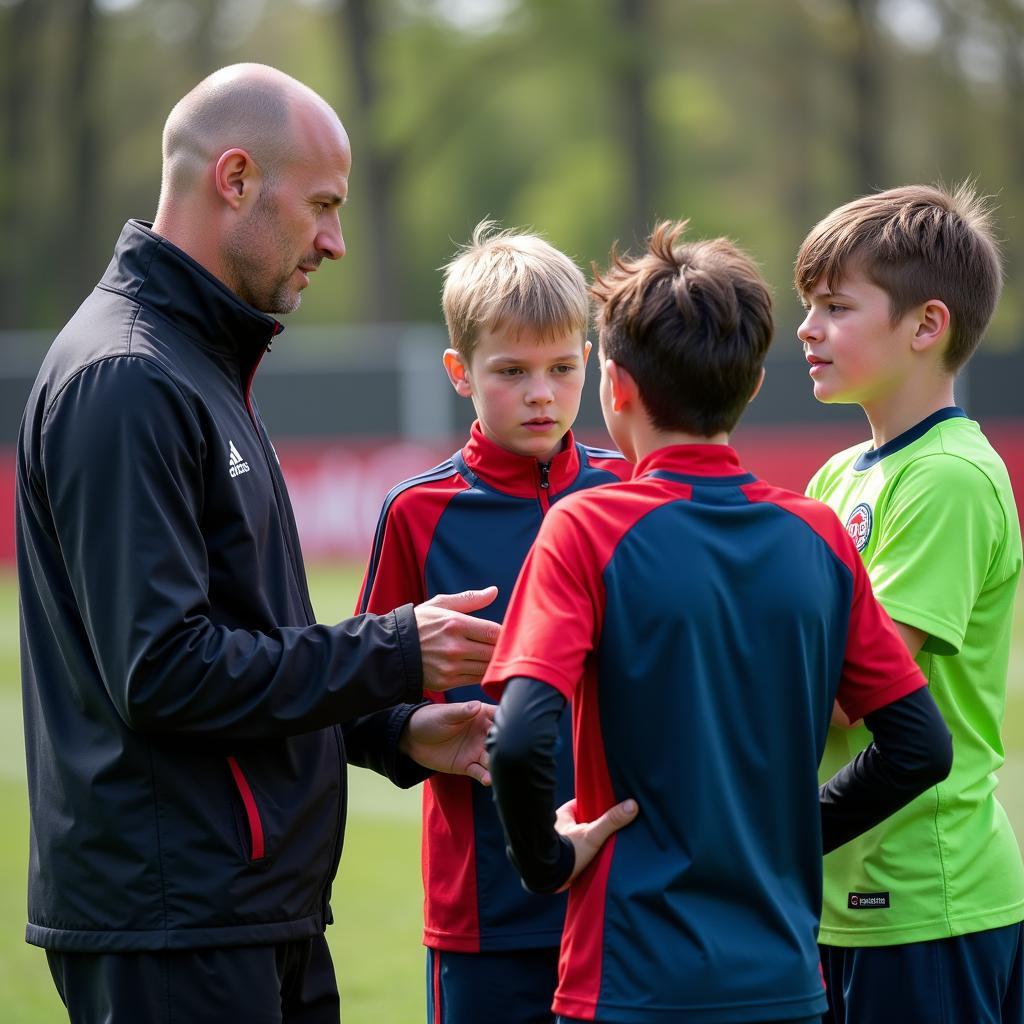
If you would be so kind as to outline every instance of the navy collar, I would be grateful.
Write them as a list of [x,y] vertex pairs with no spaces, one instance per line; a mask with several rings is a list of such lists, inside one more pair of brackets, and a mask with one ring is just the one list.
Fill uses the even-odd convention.
[[940,409],[915,425],[885,443],[876,449],[868,449],[860,454],[854,464],[854,469],[858,471],[865,470],[877,464],[883,459],[920,439],[934,426],[941,422],[955,418],[967,418],[966,412],[961,408],[954,406]]

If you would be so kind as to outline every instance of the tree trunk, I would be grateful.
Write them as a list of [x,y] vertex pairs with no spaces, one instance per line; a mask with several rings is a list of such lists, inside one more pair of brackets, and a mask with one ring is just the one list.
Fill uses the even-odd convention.
[[368,214],[368,237],[364,240],[368,246],[371,263],[371,281],[368,305],[362,312],[369,319],[381,322],[397,322],[405,319],[405,307],[395,208],[396,162],[383,151],[376,138],[372,122],[379,96],[372,65],[372,57],[378,37],[371,0],[348,0],[340,9],[339,26],[352,66],[357,110],[345,113],[343,120],[350,124],[353,150],[353,164],[360,196],[365,197]]
[[3,111],[4,131],[3,176],[0,185],[0,235],[4,240],[0,262],[0,324],[7,328],[22,327],[27,319],[30,290],[28,269],[36,265],[41,252],[37,250],[32,238],[43,226],[34,219],[42,214],[29,199],[37,193],[32,184],[35,147],[39,140],[32,135],[31,127],[42,119],[38,104],[37,74],[42,62],[40,29],[47,14],[45,0],[22,0],[3,16],[7,27],[3,35],[0,88],[4,97]]
[[655,157],[652,142],[650,116],[648,106],[649,65],[653,43],[651,39],[649,0],[617,0],[616,17],[625,45],[615,84],[621,116],[622,149],[627,164],[626,203],[621,241],[626,248],[644,239],[652,226],[656,214],[654,204]]
[[62,302],[68,315],[80,303],[92,288],[103,269],[103,258],[100,254],[109,248],[110,241],[97,239],[101,196],[99,120],[97,116],[94,86],[97,68],[96,13],[92,0],[74,0],[68,24],[70,54],[64,94],[60,106],[67,129],[68,145],[67,179],[65,193],[70,201],[64,220],[66,238],[77,251],[77,258],[72,261]]
[[853,26],[852,46],[848,61],[849,82],[853,100],[854,118],[850,139],[850,159],[854,189],[859,193],[867,193],[885,186],[885,171],[883,160],[886,114],[878,52],[880,44],[875,26],[877,0],[846,0]]

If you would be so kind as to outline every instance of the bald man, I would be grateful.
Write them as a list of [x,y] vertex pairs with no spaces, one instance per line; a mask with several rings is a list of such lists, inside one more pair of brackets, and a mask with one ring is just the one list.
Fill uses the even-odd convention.
[[75,1022],[339,1021],[338,993],[324,935],[344,833],[346,757],[409,786],[437,768],[488,780],[482,744],[490,711],[479,704],[422,704],[423,692],[480,681],[498,628],[468,614],[493,598],[493,591],[474,592],[327,625],[316,625],[285,482],[250,389],[258,364],[320,264],[345,254],[338,213],[348,193],[349,139],[333,109],[312,90],[270,67],[237,64],[205,79],[173,108],[164,131],[162,188],[155,223],[127,222],[105,275],[54,342],[39,373],[23,419],[17,470],[17,510],[24,705],[31,821],[28,941],[45,948],[58,992]]

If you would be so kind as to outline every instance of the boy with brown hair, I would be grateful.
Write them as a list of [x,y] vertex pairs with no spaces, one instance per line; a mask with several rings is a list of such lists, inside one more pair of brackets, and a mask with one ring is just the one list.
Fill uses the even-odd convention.
[[[827,507],[761,481],[743,469],[727,437],[760,384],[773,330],[769,292],[752,260],[725,239],[682,243],[683,223],[658,226],[641,257],[613,260],[591,289],[598,303],[602,407],[611,436],[635,466],[632,479],[570,497],[550,513],[524,566],[483,685],[486,693],[503,694],[489,742],[495,796],[513,859],[530,889],[552,892],[571,882],[555,1008],[560,1020],[642,1024],[683,1020],[697,1024],[819,1021],[825,1005],[816,944],[823,854],[894,811],[949,769],[949,739],[920,674],[871,590],[853,543]],[[875,740],[856,764],[846,766],[819,794],[816,775],[834,700],[854,719],[865,716]],[[552,751],[558,714],[572,699],[577,796],[556,814]],[[601,845],[608,830],[633,820]]]
[[[916,184],[859,198],[835,210],[811,230],[797,255],[795,281],[808,313],[798,331],[818,401],[861,404],[871,428],[872,440],[833,456],[809,483],[808,494],[831,505],[852,536],[881,602],[920,667],[954,737],[955,759],[951,775],[889,820],[826,859],[821,942],[833,1022],[952,1024],[1024,1021],[1024,870],[1017,841],[996,795],[996,772],[1004,762],[1000,728],[1004,710],[1013,606],[1021,568],[1021,541],[1016,509],[1006,469],[978,426],[954,402],[954,381],[982,338],[1001,290],[1002,270],[987,207],[968,184],[955,191]],[[829,735],[823,772],[859,753],[869,737],[839,718]]]
[[[522,562],[547,512],[570,493],[621,478],[631,469],[621,455],[576,443],[570,431],[579,407],[591,343],[586,340],[589,312],[585,279],[571,259],[534,234],[498,231],[487,220],[477,225],[471,241],[445,269],[443,307],[451,342],[442,360],[456,393],[472,400],[477,416],[468,443],[439,466],[395,486],[384,502],[358,610],[369,611],[417,600],[415,596],[497,586],[499,595],[479,614],[500,623]],[[505,856],[503,837],[489,791],[464,776],[455,781],[438,774],[425,783],[423,824],[424,936],[427,953],[427,1016],[429,1024],[537,1024],[549,1023],[565,903],[525,892]],[[568,800],[572,777],[570,729],[567,717],[559,757],[559,794]],[[478,684],[457,687],[437,700],[468,701],[484,698]]]

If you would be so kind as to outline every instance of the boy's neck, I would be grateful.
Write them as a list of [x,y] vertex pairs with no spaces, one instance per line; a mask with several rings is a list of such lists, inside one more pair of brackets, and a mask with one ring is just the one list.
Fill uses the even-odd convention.
[[953,376],[944,375],[938,381],[919,378],[908,381],[897,391],[875,401],[861,403],[872,431],[873,446],[877,449],[941,409],[955,405]]
[[729,445],[729,435],[724,432],[711,436],[694,435],[676,431],[663,431],[651,429],[635,432],[633,439],[633,449],[636,462],[640,462],[648,455],[657,450],[668,447],[683,445]]

